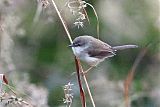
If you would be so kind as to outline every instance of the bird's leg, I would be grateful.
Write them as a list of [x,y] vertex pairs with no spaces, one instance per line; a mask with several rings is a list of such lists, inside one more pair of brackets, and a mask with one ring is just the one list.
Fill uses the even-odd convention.
[[96,66],[91,66],[91,67],[87,69],[87,70],[83,72],[83,74],[87,74],[91,69],[95,67]]
[[85,71],[81,71],[82,76],[86,75],[91,69],[95,67],[96,66],[92,66]]
[[[96,66],[92,66],[90,67],[85,71],[84,72],[81,65],[80,68],[80,72],[82,75],[82,76],[88,73],[91,69],[95,67]],[[70,75],[72,76],[76,74],[76,72],[74,72]]]
[[[80,73],[83,75],[87,74],[91,69],[95,67],[96,66],[92,66],[90,67],[85,71],[83,71],[82,66],[80,66]],[[70,75],[72,76],[76,74],[76,72],[74,72]]]
[[85,71],[84,70],[83,74],[87,74],[90,70],[97,66],[99,62],[96,63],[89,68]]

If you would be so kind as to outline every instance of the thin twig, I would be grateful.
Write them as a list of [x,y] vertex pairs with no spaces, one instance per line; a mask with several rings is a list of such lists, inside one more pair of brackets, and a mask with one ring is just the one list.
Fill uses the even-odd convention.
[[[75,56],[75,60],[77,72],[77,76],[80,89],[81,100],[82,104],[83,107],[86,107],[85,95],[83,90],[82,83],[80,77],[80,70],[83,71],[83,68],[81,66],[79,59],[78,60]],[[54,1],[55,0],[52,0],[52,2],[60,19],[66,32],[68,37],[70,41],[70,43],[74,43],[73,42],[71,38],[71,36],[65,23],[56,5]],[[92,103],[93,107],[95,107],[95,104],[90,90],[87,80],[85,76],[83,76],[87,89],[88,92]],[[96,16],[97,16],[97,15],[95,12]]]
[[136,69],[138,66],[140,62],[146,53],[147,51],[147,47],[145,47],[139,54],[136,59],[129,73],[128,74],[128,75],[124,83],[124,89],[125,93],[124,91],[125,97],[125,103],[126,107],[130,107],[130,103],[128,102],[130,102],[129,97],[129,89],[134,77],[136,70]]
[[[80,69],[79,65],[80,67],[80,63],[79,58],[78,60],[75,56],[75,60],[77,72],[77,76],[80,90],[80,96],[82,104],[82,107],[86,107],[86,103],[85,96],[83,89],[82,84],[80,77],[80,71],[79,73]],[[72,38],[71,40],[71,36],[65,23],[56,5],[54,1],[55,0],[52,0],[52,2],[60,19],[66,32],[71,44],[73,43]]]
[[70,43],[73,43],[71,36],[65,23],[65,22],[62,17],[59,10],[58,9],[54,1],[55,0],[52,0],[52,4],[53,4],[58,15],[62,23],[65,30],[70,41]]
[[13,87],[5,83],[2,84],[8,87],[6,88],[9,88],[14,95],[17,95],[17,93],[13,88]]
[[77,72],[77,77],[80,89],[80,93],[82,105],[82,107],[86,107],[85,93],[84,93],[81,80],[80,75],[81,75],[80,71],[81,73],[81,65],[79,59],[78,59],[75,57],[76,68]]
[[81,71],[83,74],[83,78],[86,85],[87,90],[92,103],[93,107],[97,107],[95,105],[94,99],[93,101],[93,96],[92,95],[88,84],[87,79],[84,72],[83,73],[83,69],[81,65]]
[[99,40],[99,19],[97,13],[95,9],[91,4],[87,3],[86,4],[88,5],[92,8],[96,17],[97,21],[97,36]]

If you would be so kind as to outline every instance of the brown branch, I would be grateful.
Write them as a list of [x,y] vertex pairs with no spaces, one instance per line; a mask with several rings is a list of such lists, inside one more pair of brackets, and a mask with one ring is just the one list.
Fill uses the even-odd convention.
[[[83,90],[83,88],[80,76],[81,76],[81,72],[83,72],[83,69],[80,63],[79,58],[78,60],[75,56],[75,61],[77,73],[77,77],[80,91],[80,95],[82,104],[82,107],[86,107],[86,103],[85,94]],[[54,1],[55,0],[52,0],[52,4],[53,4],[60,19],[66,32],[71,44],[73,43],[72,38],[71,40],[71,36],[65,23],[65,22],[62,17]],[[83,77],[83,78],[87,88],[87,90],[89,94],[93,107],[95,107],[95,105],[91,92],[86,78],[84,74]],[[88,17],[87,13],[86,16]],[[89,18],[88,19],[89,21]]]
[[[87,79],[85,75],[83,75],[84,82],[85,82],[88,93],[91,100],[91,102],[93,106],[94,107],[96,107],[95,104],[93,97],[91,93],[90,88],[88,84]],[[83,68],[82,71],[83,73]]]
[[138,66],[140,62],[146,53],[147,51],[147,47],[146,47],[143,49],[142,50],[137,57],[130,71],[129,72],[127,77],[125,81],[124,82],[124,88],[125,102],[126,107],[130,107],[130,103],[128,102],[130,102],[129,97],[129,89],[133,80],[136,70],[136,69]]
[[[78,60],[75,56],[75,60],[77,75],[78,81],[80,92],[80,96],[82,104],[82,107],[86,107],[85,93],[84,93],[81,80],[80,77],[80,65],[81,67],[80,63],[79,58]],[[62,23],[65,30],[70,41],[70,43],[74,43],[73,42],[71,38],[71,36],[65,23],[65,22],[62,17],[54,1],[55,0],[52,0],[52,4],[53,4],[58,15]]]
[[80,90],[80,94],[82,105],[82,107],[86,107],[86,106],[85,94],[82,86],[81,77],[80,79],[81,72],[81,68],[80,64],[81,66],[79,59],[78,60],[75,56],[75,62],[76,66],[77,76],[78,81]]

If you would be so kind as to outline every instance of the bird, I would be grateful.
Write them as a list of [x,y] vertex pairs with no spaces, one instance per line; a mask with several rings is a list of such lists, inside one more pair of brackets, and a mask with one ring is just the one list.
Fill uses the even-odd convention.
[[82,35],[84,36],[79,36],[74,39],[72,44],[69,45],[69,47],[71,47],[73,51],[74,55],[82,61],[86,63],[90,66],[92,67],[96,66],[101,62],[105,60],[107,58],[115,56],[117,51],[131,48],[136,48],[139,46],[135,45],[129,45],[113,46],[113,47],[106,43],[100,40],[93,37],[94,36]]

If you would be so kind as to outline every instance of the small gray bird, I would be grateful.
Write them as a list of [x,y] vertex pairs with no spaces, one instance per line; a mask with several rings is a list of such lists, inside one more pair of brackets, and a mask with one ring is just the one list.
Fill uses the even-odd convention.
[[91,66],[95,66],[101,62],[105,59],[109,57],[114,57],[112,56],[116,55],[116,51],[118,50],[122,50],[132,48],[136,48],[139,46],[135,45],[128,45],[116,46],[112,47],[106,43],[101,41],[101,40],[94,38],[95,37],[84,35],[86,36],[81,36],[77,37],[73,40],[73,44],[69,45],[69,47],[72,47],[73,52],[75,56],[79,58],[81,60],[85,62]]

